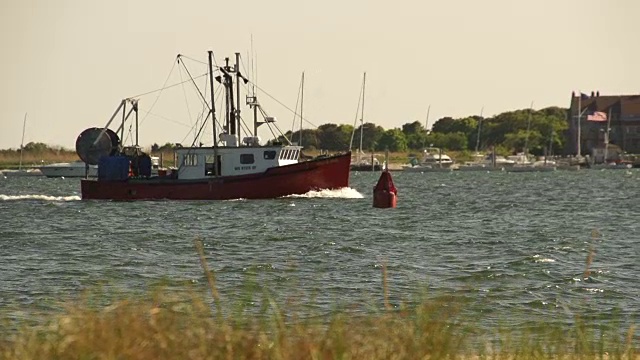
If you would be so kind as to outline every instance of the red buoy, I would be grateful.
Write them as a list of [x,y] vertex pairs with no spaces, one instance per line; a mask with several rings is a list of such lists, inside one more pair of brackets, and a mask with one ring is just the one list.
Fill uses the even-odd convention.
[[382,173],[376,185],[373,190],[373,207],[380,208],[395,208],[397,204],[397,190],[393,182],[391,175],[386,168]]

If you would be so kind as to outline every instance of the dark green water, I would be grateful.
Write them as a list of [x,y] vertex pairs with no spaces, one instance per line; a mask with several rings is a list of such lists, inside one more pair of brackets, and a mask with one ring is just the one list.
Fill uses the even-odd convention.
[[[393,174],[399,193],[398,209],[372,209],[371,190],[379,175],[368,173],[351,174],[351,190],[275,200],[208,202],[131,202],[79,201],[79,179],[0,178],[0,305],[29,305],[75,297],[100,283],[122,292],[136,292],[164,279],[173,284],[206,285],[193,242],[196,237],[204,239],[209,265],[216,271],[217,283],[223,299],[235,302],[248,278],[254,278],[278,299],[301,294],[321,313],[342,305],[382,303],[382,264],[386,262],[391,301],[395,306],[421,292],[429,294],[457,294],[469,302],[467,308],[491,324],[514,325],[538,318],[549,322],[568,323],[578,314],[593,313],[605,320],[615,319],[637,324],[640,318],[640,172],[620,170],[540,173],[473,173]],[[596,251],[588,277],[583,277],[590,246]]]

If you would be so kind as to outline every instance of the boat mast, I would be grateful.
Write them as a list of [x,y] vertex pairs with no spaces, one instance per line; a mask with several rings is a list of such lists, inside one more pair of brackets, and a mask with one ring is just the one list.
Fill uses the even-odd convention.
[[[254,136],[258,137],[258,126],[259,126],[257,114],[258,108],[258,104],[256,91],[256,87],[258,79],[257,64],[257,54],[251,53],[254,58],[253,63],[254,69],[253,67],[253,72],[254,80],[252,84],[253,88],[253,93],[254,99],[252,100],[256,103],[255,104],[253,108],[254,112]],[[253,37],[252,39],[252,51],[253,53]]]
[[139,146],[139,125],[138,108],[138,104],[137,100],[131,100],[132,106],[132,110],[135,111],[135,116],[136,134],[135,133],[136,140],[135,138],[136,144],[136,148],[140,147]]
[[527,128],[524,147],[523,149],[524,155],[523,163],[525,163],[525,160],[528,160],[528,142],[530,127],[532,116],[533,106],[534,102],[532,101],[530,106],[528,119],[527,124]]
[[21,144],[20,151],[20,155],[19,170],[21,170],[22,164],[23,155],[24,143],[25,130],[26,126],[27,113],[26,112],[24,118],[23,123],[23,127]]
[[303,116],[303,111],[304,91],[304,70],[302,73],[301,92],[301,97],[300,116],[300,128],[299,141],[298,145],[302,147],[302,136]]
[[480,137],[482,121],[483,119],[483,113],[484,105],[481,109],[480,116],[480,118],[478,122],[478,129],[476,143],[475,149],[475,153],[478,154],[479,150]]
[[363,76],[362,93],[362,98],[361,117],[360,142],[358,160],[360,163],[360,159],[363,152],[363,136],[364,114],[364,105],[365,99],[366,77],[366,73],[365,71]]
[[240,59],[240,53],[236,51],[235,55],[236,59],[235,65],[236,83],[236,103],[237,103],[235,111],[235,116],[237,123],[237,130],[238,140],[237,145],[241,144],[241,122],[240,111],[241,113],[240,106],[240,78],[241,78],[239,65]]
[[[247,104],[253,108],[253,136],[258,137],[258,130],[257,109],[256,105],[257,101],[255,87],[255,82],[257,81],[256,77],[255,66],[253,42],[253,35],[251,33],[251,46],[250,67],[250,78],[252,78],[251,91],[252,100],[250,101],[255,104]],[[249,103],[249,101],[246,102]]]
[[215,99],[214,90],[213,83],[214,85],[213,68],[213,52],[208,50],[209,79],[210,83],[210,91],[211,103],[210,114],[212,119],[213,129],[213,138],[214,160],[214,176],[219,176],[218,172],[217,141],[216,127],[215,110]]
[[120,137],[123,147],[124,145],[124,133],[126,117],[126,100],[123,100],[123,106],[122,119],[120,133],[121,131]]
[[430,105],[428,105],[427,113],[426,116],[425,127],[425,131],[428,131],[428,127],[430,111]]
[[233,80],[230,74],[231,68],[229,65],[229,59],[228,56],[225,60],[225,65],[222,69],[224,76],[224,83],[226,88],[227,118],[228,119],[227,123],[229,134],[235,137],[237,136],[236,127],[235,108],[233,90]]

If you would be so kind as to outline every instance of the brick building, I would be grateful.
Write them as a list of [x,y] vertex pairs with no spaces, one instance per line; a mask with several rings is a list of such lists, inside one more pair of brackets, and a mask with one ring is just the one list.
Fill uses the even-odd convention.
[[[568,119],[569,123],[568,137],[564,151],[566,155],[578,153],[578,138],[580,138],[580,151],[582,155],[592,154],[594,149],[604,147],[607,125],[610,125],[609,136],[609,143],[618,146],[624,152],[631,154],[640,154],[640,95],[601,95],[597,92],[593,92],[589,95],[572,93]],[[578,120],[580,120],[581,137],[578,137]],[[605,116],[605,120],[599,119],[597,115]],[[594,118],[602,121],[595,121],[589,120]]]

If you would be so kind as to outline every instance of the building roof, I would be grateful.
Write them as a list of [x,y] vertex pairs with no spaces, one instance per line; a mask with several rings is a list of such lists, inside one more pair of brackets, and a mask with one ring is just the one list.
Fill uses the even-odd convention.
[[587,110],[587,113],[600,112],[616,114],[614,115],[621,120],[640,120],[640,95],[600,95],[598,93],[587,96],[582,95],[582,99],[580,99],[580,94],[576,94],[572,94],[571,107],[571,112],[577,115],[578,103],[581,108],[581,111]]

